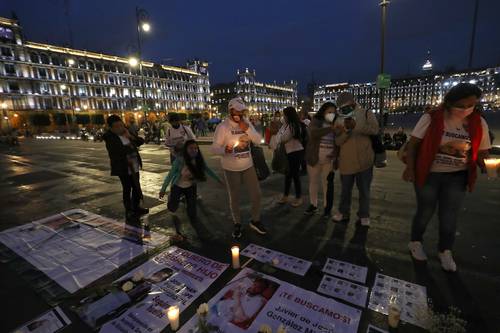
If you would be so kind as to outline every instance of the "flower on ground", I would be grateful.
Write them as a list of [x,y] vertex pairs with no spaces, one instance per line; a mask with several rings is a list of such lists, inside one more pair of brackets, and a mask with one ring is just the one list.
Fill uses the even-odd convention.
[[133,282],[137,282],[141,281],[144,277],[144,272],[141,270],[137,271],[133,274],[132,280]]
[[265,324],[262,324],[260,327],[258,332],[261,333],[272,333],[272,329],[269,325]]
[[206,316],[208,314],[209,310],[209,308],[207,303],[201,303],[197,310],[197,314],[200,316]]
[[127,292],[133,289],[134,288],[134,284],[130,281],[125,282],[122,286],[122,290],[125,292]]
[[287,333],[287,329],[281,324],[280,325],[278,328],[277,333]]

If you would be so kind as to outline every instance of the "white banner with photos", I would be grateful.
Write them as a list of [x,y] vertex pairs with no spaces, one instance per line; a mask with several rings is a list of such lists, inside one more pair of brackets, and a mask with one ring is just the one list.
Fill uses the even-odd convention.
[[141,229],[132,227],[108,218],[79,209],[74,209],[0,232],[0,241],[18,255],[30,263],[69,292],[73,293],[86,286],[154,247],[167,241],[167,236],[152,232],[146,232]]
[[[319,333],[324,332],[336,332],[353,333],[357,332],[361,314],[361,310],[351,307],[277,279],[273,277],[256,272],[248,268],[245,268],[234,278],[214,297],[208,303],[209,310],[203,332],[218,333],[231,333],[258,332],[262,324],[268,325],[275,333],[280,325],[284,326],[288,333],[299,332]],[[198,315],[194,315],[180,330],[179,333],[190,333],[201,332]]]
[[94,327],[101,325],[103,320],[108,319],[112,316],[116,317],[102,326],[100,333],[122,332],[139,333],[153,333],[162,331],[169,323],[166,312],[169,307],[177,305],[181,313],[186,308],[214,282],[224,271],[228,265],[180,248],[172,246],[125,275],[113,283],[119,288],[101,298],[93,301],[79,311],[79,314],[85,322]]

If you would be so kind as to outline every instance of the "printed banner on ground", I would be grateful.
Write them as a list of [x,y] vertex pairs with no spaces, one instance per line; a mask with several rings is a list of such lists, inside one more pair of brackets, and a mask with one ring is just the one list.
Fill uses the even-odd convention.
[[[324,332],[336,332],[353,333],[357,332],[361,314],[361,310],[351,307],[269,276],[245,268],[214,297],[208,302],[209,310],[207,318],[210,333],[231,333],[258,332],[261,325],[268,324],[275,333],[280,325],[284,325],[288,333],[299,332],[317,333]],[[180,333],[200,332],[197,328],[198,318],[196,314],[181,328]]]
[[243,255],[249,257],[261,262],[266,263],[272,264],[274,267],[297,274],[303,276],[304,276],[310,267],[312,263],[309,261],[305,260],[276,251],[265,248],[254,244],[250,244],[240,253]]
[[218,278],[229,265],[221,263],[180,248],[172,246],[114,282],[113,286],[105,296],[93,299],[87,299],[85,304],[76,311],[86,323],[95,328],[112,319],[103,325],[100,331],[102,333],[120,332],[141,333],[153,333],[161,331],[170,323],[165,312],[170,306],[177,305],[181,312],[186,308]]
[[167,236],[152,232],[145,232],[141,229],[132,227],[104,217],[79,209],[73,209],[33,222],[0,232],[0,241],[22,258],[30,263],[69,292],[72,293],[84,287],[150,249],[167,241]]
[[322,280],[319,285],[317,291],[324,294],[341,299],[361,307],[366,307],[366,303],[368,295],[368,288],[364,286],[340,279],[328,275],[324,275]]
[[367,267],[360,266],[356,265],[346,262],[334,259],[328,258],[322,271],[329,274],[350,280],[362,283],[366,282],[367,273],[368,271]]
[[67,316],[64,313],[60,307],[56,307],[41,315],[35,319],[24,325],[12,331],[12,333],[52,333],[57,332],[67,326],[71,324],[71,322]]
[[401,320],[425,328],[427,320],[428,310],[426,287],[422,286],[381,274],[377,273],[374,285],[372,289],[368,308],[375,311],[388,315],[389,300],[393,294],[397,297],[397,301],[401,308]]

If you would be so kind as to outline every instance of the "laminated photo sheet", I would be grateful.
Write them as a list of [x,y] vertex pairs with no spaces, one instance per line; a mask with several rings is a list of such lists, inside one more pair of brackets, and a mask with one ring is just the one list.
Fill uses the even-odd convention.
[[357,305],[361,307],[366,307],[366,303],[368,295],[368,288],[364,286],[357,284],[341,279],[336,278],[328,275],[324,275],[317,290],[319,292],[326,295],[341,299],[350,303]]
[[332,275],[365,284],[368,271],[367,267],[360,266],[356,265],[346,262],[330,258],[328,258],[324,266],[322,272]]
[[370,324],[367,329],[366,333],[389,333],[388,331],[384,330],[381,329],[377,327]]
[[388,315],[388,311],[389,301],[392,295],[396,295],[401,306],[401,320],[426,329],[428,309],[426,287],[378,273],[372,288],[368,308],[372,310],[383,314]]
[[245,249],[241,251],[241,255],[252,258],[260,262],[272,264],[274,267],[297,274],[303,276],[304,276],[310,267],[312,263],[309,261],[266,248],[253,244],[249,244]]
[[67,326],[71,324],[71,322],[61,309],[60,307],[56,307],[44,313],[35,319],[23,325],[12,331],[12,333],[52,333],[57,332]]

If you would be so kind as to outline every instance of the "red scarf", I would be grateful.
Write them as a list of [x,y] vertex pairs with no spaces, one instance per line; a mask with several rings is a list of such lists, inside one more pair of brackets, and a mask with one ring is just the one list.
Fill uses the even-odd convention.
[[[422,187],[425,183],[436,155],[438,153],[444,131],[444,108],[440,107],[428,114],[431,116],[431,122],[421,143],[418,151],[416,165],[416,183],[418,187]],[[471,153],[468,162],[468,189],[472,193],[477,177],[477,160],[479,148],[483,132],[480,113],[476,110],[468,116],[468,131],[471,141]]]

